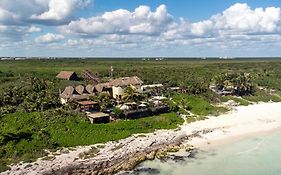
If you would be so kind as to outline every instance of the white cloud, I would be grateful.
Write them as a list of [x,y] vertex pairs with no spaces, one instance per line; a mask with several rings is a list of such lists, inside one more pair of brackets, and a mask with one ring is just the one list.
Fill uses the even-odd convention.
[[273,7],[253,9],[246,4],[237,3],[220,13],[213,15],[208,19],[192,23],[183,18],[176,20],[173,16],[169,14],[165,5],[161,5],[154,12],[147,6],[140,6],[133,11],[121,9],[88,18],[82,18],[72,22],[68,25],[63,27],[61,31],[67,31],[68,35],[78,34],[82,39],[71,40],[65,43],[65,47],[73,47],[107,49],[125,50],[127,48],[150,51],[148,50],[175,49],[186,47],[197,50],[201,52],[203,48],[207,50],[212,49],[214,51],[225,53],[231,49],[247,48],[246,43],[250,43],[252,48],[258,48],[263,47],[266,42],[274,44],[280,42],[280,8]]
[[252,9],[246,4],[237,3],[227,9],[221,13],[214,15],[206,20],[190,23],[181,17],[179,21],[174,19],[172,15],[169,14],[165,5],[160,5],[154,12],[147,6],[140,6],[131,12],[125,9],[121,9],[105,13],[99,16],[95,16],[90,18],[81,18],[76,21],[72,21],[62,29],[71,34],[75,33],[84,37],[107,35],[111,34],[122,35],[143,35],[160,36],[167,40],[183,39],[187,40],[195,38],[224,37],[241,34],[258,34],[262,35],[266,33],[280,33],[280,17],[281,13],[280,8],[273,7]]
[[15,41],[19,41],[23,40],[23,37],[28,35],[29,34],[34,32],[38,32],[42,30],[41,29],[37,27],[33,26],[29,27],[30,26],[21,26],[11,25],[13,26],[1,25],[0,23],[0,41],[2,41],[1,39],[5,38],[5,40],[9,40],[13,43]]
[[39,32],[43,31],[42,30],[41,28],[35,26],[31,26],[27,31],[30,33]]
[[7,23],[17,17],[16,16],[16,15],[12,13],[7,10],[0,7],[0,23]]
[[251,34],[256,33],[254,34],[273,33],[280,32],[280,17],[281,13],[280,8],[272,7],[264,8],[266,9],[260,8],[252,9],[246,4],[237,3],[227,9],[221,13],[213,16],[210,19],[191,24],[191,32],[195,35],[205,35],[209,33],[225,35],[240,34],[242,33],[247,34]]
[[71,21],[71,19],[74,19],[76,11],[86,7],[94,0],[24,0],[0,0],[0,23],[1,29],[0,38],[11,38],[11,40],[22,40],[28,34],[36,32],[41,32],[41,28],[38,27],[37,24],[48,26],[59,25],[65,24]]
[[74,17],[77,10],[85,8],[91,4],[92,0],[30,0],[26,1],[20,0],[0,0],[0,24],[5,25],[11,25],[9,24],[18,25],[28,25],[31,23],[35,24],[54,25],[59,25],[64,24],[70,21]]
[[77,8],[83,8],[89,5],[91,1],[89,0],[47,0],[48,1],[49,1],[47,10],[40,14],[33,14],[31,17],[31,19],[46,21],[50,20],[51,21],[63,21],[68,20],[70,19]]
[[129,34],[152,35],[156,35],[166,30],[173,20],[171,15],[167,11],[166,5],[160,5],[153,13],[148,6],[140,6],[134,10],[136,11],[131,12],[127,10],[121,9],[110,12],[106,12],[100,16],[97,16],[86,19],[82,18],[77,21],[73,21],[67,26],[68,32],[75,33],[88,36],[95,36],[103,34]]
[[[231,38],[234,40],[238,40],[243,38],[243,40],[251,40],[255,34],[260,36],[272,34],[280,34],[280,21],[281,13],[280,8],[272,7],[251,9],[251,7],[246,4],[237,3],[228,8],[221,13],[212,16],[208,19],[192,23],[188,23],[185,19],[180,19],[180,22],[174,22],[174,25],[167,30],[166,32],[162,33],[162,37],[167,40],[181,40],[182,43],[185,40],[194,40],[194,38],[201,38],[207,42],[209,41],[208,38],[213,38],[218,40],[222,38]],[[240,36],[239,39],[231,36]]]
[[40,43],[48,43],[57,42],[63,40],[65,37],[64,36],[59,34],[47,33],[47,34],[40,36],[35,39],[35,42]]
[[206,21],[202,21],[195,23],[191,24],[190,30],[192,34],[197,35],[195,36],[199,36],[207,33],[208,31],[213,29],[213,22],[210,20],[204,20]]
[[[241,50],[249,48],[257,49],[263,47],[267,44],[280,46],[281,37],[280,20],[281,13],[280,8],[276,7],[258,8],[252,8],[246,4],[238,3],[231,6],[220,13],[211,16],[205,20],[191,22],[187,19],[182,18],[176,19],[169,13],[165,5],[161,5],[155,9],[152,9],[148,6],[140,6],[131,11],[124,9],[120,9],[103,13],[99,15],[86,18],[77,19],[75,15],[77,10],[86,7],[92,0],[30,0],[26,1],[18,0],[0,0],[0,42],[5,41],[6,46],[15,41],[25,41],[30,44],[30,48],[40,48],[44,43],[50,47],[73,50],[82,49],[88,52],[94,51],[94,53],[101,52],[107,54],[109,50],[115,50],[117,54],[123,50],[123,53],[135,50],[135,54],[139,50],[144,53],[155,50],[157,51],[161,50],[165,53],[177,53],[179,54],[192,51],[185,51],[196,48],[199,55],[204,50],[213,49],[214,53],[219,52],[227,51],[231,49],[237,49]],[[59,29],[60,34],[48,33],[34,39],[32,33],[37,32],[41,32],[45,26],[53,31]],[[186,48],[181,51],[180,48]],[[33,43],[36,41],[37,45]]]

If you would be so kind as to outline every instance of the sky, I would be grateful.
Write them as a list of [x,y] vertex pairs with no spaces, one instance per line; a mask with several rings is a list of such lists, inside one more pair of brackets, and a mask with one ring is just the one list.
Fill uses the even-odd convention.
[[6,0],[0,0],[0,56],[57,57],[166,57],[256,57],[260,56],[267,57],[281,57],[281,0],[246,0],[242,1],[228,0],[130,0]]

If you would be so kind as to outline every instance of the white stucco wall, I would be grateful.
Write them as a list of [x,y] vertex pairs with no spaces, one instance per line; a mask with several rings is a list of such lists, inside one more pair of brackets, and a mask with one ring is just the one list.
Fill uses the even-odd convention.
[[69,101],[67,99],[61,98],[60,99],[62,105],[63,103],[63,105],[67,103]]
[[112,89],[113,98],[115,98],[116,99],[120,94],[122,96],[124,93],[124,89],[121,87],[117,87],[113,86]]

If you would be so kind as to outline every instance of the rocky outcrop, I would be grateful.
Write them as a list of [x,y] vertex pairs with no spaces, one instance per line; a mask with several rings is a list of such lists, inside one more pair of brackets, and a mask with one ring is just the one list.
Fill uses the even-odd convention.
[[183,132],[170,130],[161,130],[153,133],[136,135],[130,137],[116,142],[109,142],[101,146],[100,144],[70,149],[66,154],[65,150],[52,153],[47,157],[40,159],[32,163],[22,163],[11,166],[11,170],[1,173],[1,175],[24,175],[22,174],[36,175],[40,174],[47,175],[67,175],[71,174],[76,175],[85,175],[89,174],[93,175],[108,174],[112,174],[124,170],[131,170],[142,161],[154,159],[156,157],[160,158],[166,155],[165,151],[177,150],[180,144],[187,139],[187,135]]
[[[121,171],[126,171],[134,169],[138,164],[146,160],[151,160],[158,157],[159,159],[166,158],[168,152],[176,152],[181,149],[192,152],[193,148],[189,146],[183,146],[182,143],[186,142],[189,138],[201,136],[200,134],[213,131],[211,130],[203,130],[188,134],[180,130],[161,130],[153,133],[135,135],[119,141],[113,142],[109,142],[103,145],[99,144],[88,146],[73,148],[66,151],[66,149],[52,153],[47,157],[40,159],[33,163],[23,163],[11,166],[11,170],[0,174],[3,175],[26,175],[24,174],[35,175],[41,174],[44,175],[101,175],[114,174]],[[183,158],[181,157],[173,156],[170,158],[179,160]]]
[[[173,152],[179,150],[180,146],[183,141],[187,139],[187,136],[183,134],[178,135],[173,135],[169,138],[155,139],[151,139],[151,137],[143,138],[142,139],[136,138],[132,141],[127,144],[123,144],[122,140],[120,144],[125,145],[125,146],[119,148],[119,150],[115,150],[115,154],[111,156],[108,155],[108,158],[105,160],[97,160],[98,156],[92,159],[86,160],[75,165],[71,164],[56,170],[49,171],[44,173],[46,175],[52,175],[56,174],[59,175],[63,174],[82,175],[96,175],[113,174],[122,171],[132,170],[135,166],[142,162],[146,160],[151,160],[155,158],[162,158],[167,155],[167,152]],[[135,147],[138,141],[140,146]],[[141,146],[144,142],[147,146]]]

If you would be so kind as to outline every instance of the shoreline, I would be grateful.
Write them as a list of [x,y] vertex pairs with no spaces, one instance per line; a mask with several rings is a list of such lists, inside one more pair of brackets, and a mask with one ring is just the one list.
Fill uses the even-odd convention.
[[205,151],[207,151],[220,146],[227,145],[233,143],[239,142],[250,138],[254,138],[257,136],[267,136],[271,135],[275,133],[281,133],[281,125],[280,127],[271,129],[265,131],[261,131],[249,132],[241,135],[231,136],[214,140],[208,139],[210,140],[207,140],[203,138],[200,138],[203,140],[199,141],[201,139],[199,138],[195,138],[198,139],[196,143],[194,143],[192,142],[194,141],[188,142],[190,141],[185,142],[186,145],[186,143],[190,144],[192,143],[195,148]]
[[182,129],[188,133],[189,131],[195,129],[190,129],[190,127],[194,127],[203,129],[204,128],[212,129],[213,131],[209,133],[204,134],[199,137],[193,138],[185,143],[190,144],[197,148],[203,149],[207,149],[221,145],[231,143],[257,135],[267,135],[274,132],[281,132],[281,102],[275,103],[259,103],[247,106],[242,106],[234,107],[234,109],[226,114],[221,115],[217,117],[211,117],[205,120],[196,122],[189,125],[184,125]]
[[11,166],[11,170],[0,174],[5,175],[11,174],[15,175],[28,174],[87,174],[111,174],[116,173],[122,170],[130,170],[143,161],[152,159],[163,154],[171,149],[176,149],[183,148],[184,145],[188,144],[200,149],[208,149],[226,143],[238,141],[241,139],[255,135],[269,133],[276,131],[281,131],[281,102],[277,103],[260,103],[247,106],[242,106],[234,107],[232,111],[216,117],[208,116],[208,119],[187,124],[181,125],[179,129],[173,130],[160,130],[147,134],[137,134],[122,140],[114,142],[109,142],[105,144],[97,144],[89,146],[78,147],[74,150],[66,149],[58,155],[50,154],[49,156],[50,160],[39,159],[35,162],[31,163],[24,163]]

